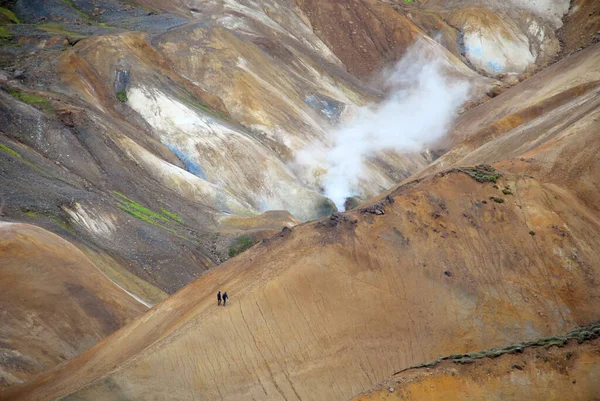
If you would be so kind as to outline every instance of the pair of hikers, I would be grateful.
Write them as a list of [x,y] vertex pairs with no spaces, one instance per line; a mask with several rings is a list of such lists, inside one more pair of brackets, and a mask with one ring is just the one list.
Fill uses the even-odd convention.
[[228,298],[227,292],[224,292],[222,295],[220,291],[217,294],[218,306],[220,306],[222,302],[223,307],[224,306],[226,305],[226,302]]

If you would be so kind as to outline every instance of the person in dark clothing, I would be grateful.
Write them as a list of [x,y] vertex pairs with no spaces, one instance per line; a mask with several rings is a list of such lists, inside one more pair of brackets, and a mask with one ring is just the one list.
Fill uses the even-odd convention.
[[221,304],[222,298],[220,290],[217,295],[218,305],[219,307]]
[[226,304],[227,299],[228,297],[227,292],[224,292],[222,297],[223,301],[223,306],[227,305]]

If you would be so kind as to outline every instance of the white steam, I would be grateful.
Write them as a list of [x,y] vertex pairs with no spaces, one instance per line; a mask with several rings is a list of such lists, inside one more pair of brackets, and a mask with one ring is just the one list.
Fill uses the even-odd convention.
[[426,58],[418,47],[413,46],[388,75],[386,84],[390,90],[390,95],[381,104],[362,108],[347,122],[331,133],[330,138],[331,147],[308,148],[301,152],[297,161],[302,164],[314,167],[318,163],[326,171],[322,183],[325,195],[337,204],[338,209],[343,210],[346,198],[362,193],[359,187],[360,181],[369,179],[364,163],[365,159],[379,151],[392,150],[403,152],[420,152],[429,144],[445,135],[457,111],[467,99],[469,84],[463,80],[451,79],[444,75],[445,60]]

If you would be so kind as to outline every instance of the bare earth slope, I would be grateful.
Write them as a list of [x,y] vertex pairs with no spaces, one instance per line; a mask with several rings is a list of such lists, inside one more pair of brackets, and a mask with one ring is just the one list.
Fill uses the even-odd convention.
[[[505,196],[491,183],[481,183],[457,170],[397,188],[383,203],[298,227],[256,247],[207,274],[85,354],[27,384],[4,395],[6,400],[47,400],[70,394],[66,399],[88,400],[145,399],[153,398],[246,400],[259,399],[343,400],[357,394],[397,370],[444,355],[500,346],[568,330],[598,320],[600,266],[594,252],[600,245],[597,235],[598,225],[572,207],[571,201],[531,178],[507,174],[498,180],[499,188],[510,187],[513,195]],[[219,288],[231,294],[230,305],[217,308],[214,295]],[[498,204],[489,197],[504,199]]]
[[[107,280],[97,267],[120,286],[158,305],[80,355],[0,394],[3,400],[306,400],[348,400],[394,372],[447,355],[503,346],[562,332],[600,320],[600,237],[599,46],[590,46],[459,117],[442,157],[413,178],[350,212],[303,224],[285,210],[304,220],[332,213],[331,202],[321,195],[317,177],[304,177],[287,164],[305,143],[326,140],[326,132],[358,107],[377,99],[380,92],[364,83],[375,66],[385,67],[399,58],[413,38],[442,29],[446,48],[429,38],[425,42],[459,71],[482,82],[523,80],[558,54],[556,31],[569,3],[557,0],[549,11],[505,6],[503,2],[466,0],[442,7],[446,2],[309,1],[178,1],[163,5],[155,1],[138,1],[139,7],[119,2],[19,0],[14,8],[25,22],[0,20],[7,33],[0,59],[11,71],[0,75],[0,215],[4,220],[33,222],[61,234],[85,254],[48,233],[36,234],[72,263],[55,262],[51,281],[43,271],[22,269],[32,260],[46,263],[55,259],[30,251],[9,269],[5,304],[13,317],[6,328],[7,382],[16,383],[86,349],[133,317],[124,310],[143,307]],[[374,163],[365,193],[375,194],[428,164],[425,154],[392,155],[390,164]],[[159,301],[225,259],[233,239],[248,236],[255,241],[285,227],[282,232],[205,274],[164,301]],[[37,312],[42,334],[31,339],[28,317]],[[213,297],[219,289],[231,294],[227,307],[218,307]],[[348,45],[343,34],[356,24],[356,41]],[[24,250],[29,243],[14,234],[12,241]],[[45,294],[25,302],[21,293]],[[581,354],[594,359],[589,343]],[[582,17],[571,9],[570,24]]]
[[570,340],[566,343],[561,337],[538,341],[539,346],[517,345],[500,356],[494,355],[500,351],[485,351],[478,354],[489,355],[479,359],[474,359],[457,355],[428,367],[416,367],[397,373],[389,379],[363,394],[352,399],[352,401],[380,401],[393,399],[412,400],[448,401],[468,399],[472,401],[501,400],[505,401],[528,400],[560,401],[564,400],[579,401],[596,400],[600,391],[600,341],[598,335],[600,327],[596,326],[595,339],[590,341]]
[[453,130],[453,136],[458,143],[448,152],[417,175],[422,176],[453,167],[483,163],[496,163],[499,168],[518,173],[529,174],[548,184],[570,190],[582,203],[597,218],[598,207],[596,200],[600,189],[599,174],[599,158],[600,144],[598,140],[600,104],[598,96],[600,92],[600,44],[596,44],[548,68],[530,79],[482,105],[466,113],[459,118]]
[[0,282],[2,286],[0,293],[0,387],[24,382],[35,374],[48,369],[82,352],[146,311],[147,307],[109,281],[83,253],[61,238],[37,227],[21,224],[0,223]]
[[[514,84],[550,62],[559,53],[558,30],[563,29],[569,52],[592,41],[591,37],[579,38],[581,21],[596,8],[579,0],[560,27],[569,2],[557,0],[546,10],[514,2],[467,0],[461,2],[350,0],[173,1],[9,0],[1,2],[0,25],[0,186],[5,220],[37,224],[74,242],[121,285],[151,303],[156,303],[229,257],[229,248],[240,237],[260,238],[298,219],[304,221],[328,215],[335,207],[321,193],[323,168],[304,170],[294,167],[295,156],[308,144],[329,144],[328,133],[363,106],[381,100],[382,88],[370,80],[381,69],[391,68],[417,38],[425,38],[420,53],[436,56],[480,91]],[[381,152],[371,155],[360,190],[363,200],[391,187],[431,162],[430,154]],[[270,210],[287,210],[292,216],[272,215],[266,226],[228,227],[227,216],[256,218]]]

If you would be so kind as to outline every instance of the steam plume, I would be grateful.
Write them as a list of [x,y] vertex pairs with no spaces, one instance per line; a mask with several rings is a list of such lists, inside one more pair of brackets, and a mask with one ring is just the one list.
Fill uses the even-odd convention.
[[325,196],[333,200],[339,209],[343,210],[345,200],[350,196],[360,194],[359,183],[361,179],[368,179],[364,162],[366,158],[379,151],[392,150],[403,152],[423,150],[425,146],[445,135],[458,109],[467,99],[469,85],[464,81],[451,80],[443,74],[444,61],[439,58],[427,59],[419,44],[413,46],[387,75],[386,84],[391,93],[381,104],[361,108],[351,119],[330,134],[330,147],[307,149],[299,154],[298,163],[311,166],[319,163],[326,171],[322,182]]

